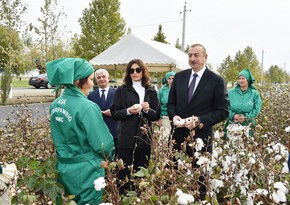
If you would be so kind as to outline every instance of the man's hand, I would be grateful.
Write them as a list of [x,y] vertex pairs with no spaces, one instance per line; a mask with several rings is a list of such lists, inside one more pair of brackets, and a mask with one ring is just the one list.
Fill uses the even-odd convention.
[[101,111],[102,114],[106,116],[111,116],[111,114],[110,109],[106,109],[108,110]]
[[184,127],[185,125],[185,120],[181,118],[181,117],[176,115],[176,116],[173,117],[173,124],[178,127]]
[[189,129],[190,130],[195,128],[199,125],[199,121],[198,117],[194,116],[190,117],[189,117],[185,119],[186,123],[185,122],[185,127]]

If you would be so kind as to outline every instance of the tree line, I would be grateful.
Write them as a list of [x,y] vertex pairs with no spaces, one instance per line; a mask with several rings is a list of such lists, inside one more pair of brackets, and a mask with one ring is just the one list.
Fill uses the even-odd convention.
[[[26,14],[27,6],[19,0],[2,0],[0,4],[0,64],[1,80],[0,84],[1,100],[2,105],[6,103],[11,88],[12,76],[14,75],[18,76],[36,68],[42,73],[45,72],[45,66],[46,62],[62,57],[80,57],[89,60],[105,50],[119,40],[126,34],[131,32],[130,28],[126,28],[126,21],[121,17],[119,0],[93,0],[89,5],[89,7],[84,9],[81,16],[78,21],[81,28],[81,34],[74,34],[72,38],[64,40],[62,38],[65,25],[60,25],[60,20],[66,19],[66,14],[58,4],[59,0],[43,0],[43,4],[40,9],[42,15],[38,18],[39,26],[21,21]],[[232,83],[236,81],[238,71],[248,67],[255,76],[258,82],[271,82],[276,83],[289,82],[289,74],[277,65],[272,65],[265,73],[262,68],[252,48],[248,46],[242,51],[238,51],[234,58],[228,55],[217,69],[217,70],[227,81]],[[159,25],[157,33],[152,40],[167,43],[166,37],[162,30],[162,25]],[[174,46],[179,49],[181,49],[178,37]],[[214,69],[212,65],[208,62],[209,68]],[[122,72],[118,72],[118,76],[122,76]],[[189,44],[184,51],[187,52]]]

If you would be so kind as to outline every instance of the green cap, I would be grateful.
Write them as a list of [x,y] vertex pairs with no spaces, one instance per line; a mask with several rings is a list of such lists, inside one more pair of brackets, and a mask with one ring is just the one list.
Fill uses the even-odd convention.
[[69,85],[74,84],[75,81],[81,79],[85,78],[93,73],[94,70],[91,64],[87,61],[83,59],[79,58],[63,58],[55,60],[54,60],[46,64],[46,69],[49,81],[50,84],[53,85],[57,86],[62,85]]
[[251,87],[255,89],[255,87],[251,84],[253,84],[255,80],[249,69],[245,68],[247,69],[244,69],[240,72],[238,76],[242,76],[246,78],[249,84],[249,87]]

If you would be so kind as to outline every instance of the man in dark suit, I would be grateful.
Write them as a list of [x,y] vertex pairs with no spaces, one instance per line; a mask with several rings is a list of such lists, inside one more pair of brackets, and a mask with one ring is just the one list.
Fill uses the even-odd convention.
[[88,99],[94,102],[99,106],[103,116],[103,118],[110,132],[114,138],[115,148],[115,157],[117,157],[118,153],[117,145],[118,145],[117,131],[118,121],[113,120],[111,116],[110,108],[113,102],[114,94],[115,96],[116,89],[109,86],[109,74],[107,70],[103,69],[99,69],[95,71],[95,79],[98,86],[98,88],[93,91],[88,95]]
[[[188,55],[188,61],[191,68],[180,72],[175,75],[172,86],[170,90],[168,102],[168,113],[170,118],[173,122],[174,128],[173,136],[172,137],[175,141],[173,149],[177,150],[181,150],[181,144],[190,134],[190,130],[195,130],[195,138],[201,138],[205,145],[202,151],[205,152],[212,152],[212,148],[213,126],[218,123],[224,120],[228,117],[228,95],[224,80],[218,75],[213,72],[206,67],[207,53],[205,47],[200,44],[194,44],[189,48]],[[201,199],[205,198],[206,191],[206,187],[201,185],[200,194]],[[193,150],[187,145],[187,154],[191,157],[193,154]]]

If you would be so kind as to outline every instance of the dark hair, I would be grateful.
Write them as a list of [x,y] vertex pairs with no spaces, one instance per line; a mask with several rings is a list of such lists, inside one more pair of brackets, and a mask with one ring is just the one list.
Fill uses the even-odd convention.
[[143,61],[139,59],[133,59],[127,64],[126,71],[124,79],[124,84],[128,86],[132,86],[132,80],[130,76],[129,70],[133,64],[137,64],[142,70],[142,81],[141,83],[143,87],[145,87],[149,86],[150,83],[149,74],[147,67]]
[[90,75],[82,79],[79,79],[79,81],[77,85],[77,87],[82,88],[87,81],[90,76]]
[[190,48],[199,47],[201,47],[204,51],[205,55],[207,53],[206,48],[201,44],[197,44],[199,43],[195,44],[194,44],[190,46]]

